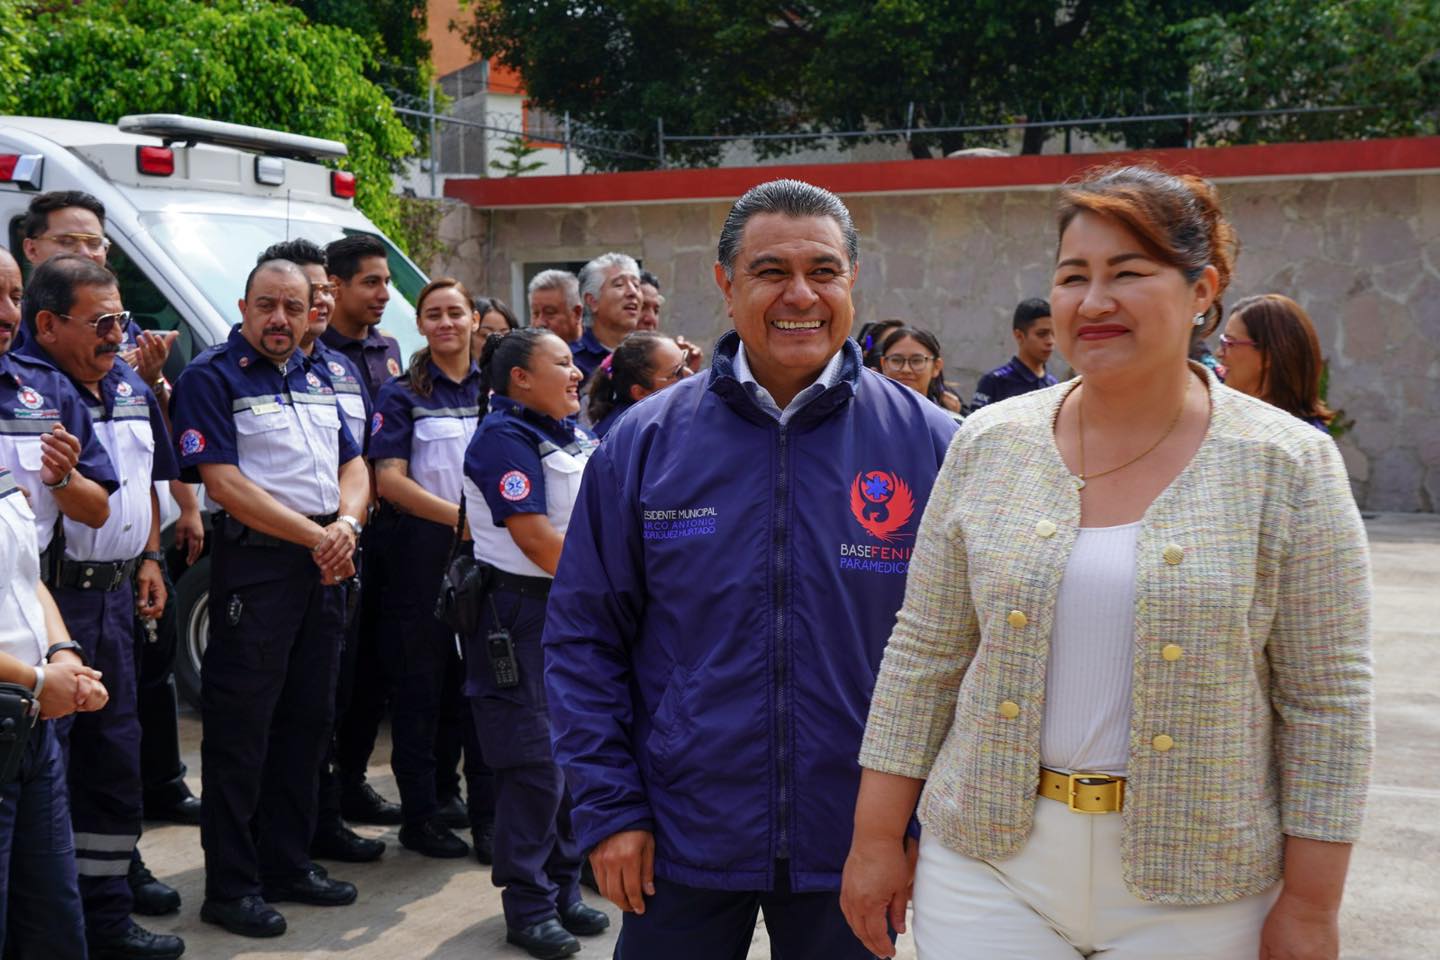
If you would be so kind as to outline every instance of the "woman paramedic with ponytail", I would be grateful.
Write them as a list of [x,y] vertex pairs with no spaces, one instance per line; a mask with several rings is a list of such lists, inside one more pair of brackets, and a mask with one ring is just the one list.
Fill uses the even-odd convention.
[[489,773],[482,763],[462,691],[462,668],[454,632],[432,614],[458,521],[465,450],[478,422],[483,389],[471,356],[471,336],[477,321],[467,290],[455,279],[441,278],[428,283],[417,298],[417,323],[428,344],[413,355],[406,373],[383,384],[377,398],[369,448],[382,505],[376,524],[387,526],[387,550],[371,560],[384,565],[380,628],[381,660],[390,681],[393,736],[392,766],[400,794],[403,822],[398,836],[402,846],[429,857],[466,857],[468,846],[449,829],[437,781],[453,783],[458,737],[464,738],[469,821],[478,858],[488,863],[493,797]]
[[578,389],[582,378],[566,343],[548,330],[529,328],[487,338],[479,362],[482,396],[493,389],[489,410],[464,455],[466,507],[476,560],[484,566],[488,587],[478,633],[465,639],[466,687],[486,762],[494,772],[496,807],[493,882],[501,887],[508,939],[538,958],[566,957],[581,949],[573,935],[596,935],[609,926],[608,916],[582,902],[578,884],[581,857],[569,819],[570,802],[562,774],[552,755],[544,689],[541,640],[548,596],[583,470],[596,441],[573,420],[580,408]]

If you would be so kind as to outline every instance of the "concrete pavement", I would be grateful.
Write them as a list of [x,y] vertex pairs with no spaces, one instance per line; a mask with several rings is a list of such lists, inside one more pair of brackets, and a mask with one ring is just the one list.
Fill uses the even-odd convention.
[[[1344,960],[1428,960],[1440,954],[1440,725],[1440,516],[1389,514],[1367,519],[1374,559],[1378,754],[1364,835],[1355,852],[1342,919]],[[361,899],[351,907],[330,909],[282,905],[290,926],[287,935],[267,942],[239,939],[198,921],[198,910],[203,894],[203,870],[197,829],[155,824],[142,839],[142,850],[152,871],[181,891],[185,904],[178,916],[140,919],[149,928],[185,936],[188,958],[288,960],[343,957],[349,960],[519,960],[525,953],[506,945],[498,895],[485,869],[472,861],[432,861],[400,848],[393,829],[361,828],[367,835],[385,838],[390,848],[377,865],[327,864],[333,875],[358,883]],[[182,732],[194,788],[199,792],[198,717],[182,716]],[[370,780],[389,798],[397,796],[388,768],[388,742],[382,742],[371,767]],[[609,957],[619,916],[613,908],[610,934],[585,940],[579,958]],[[749,957],[770,957],[762,926]],[[913,946],[904,936],[900,957],[913,960]]]

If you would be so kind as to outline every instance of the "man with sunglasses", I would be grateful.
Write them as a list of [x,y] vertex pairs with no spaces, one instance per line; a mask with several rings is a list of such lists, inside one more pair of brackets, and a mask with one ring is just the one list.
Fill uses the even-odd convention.
[[[40,193],[30,201],[22,227],[24,235],[23,250],[30,264],[37,267],[53,256],[60,254],[74,254],[86,257],[103,267],[108,266],[108,253],[112,244],[105,234],[105,208],[99,199],[85,192],[71,190]],[[163,399],[168,391],[162,372],[176,334],[155,334],[146,332],[130,318],[123,329],[121,353],[139,372],[143,380]]]
[[109,496],[109,518],[97,529],[67,519],[62,523],[63,553],[46,578],[61,613],[90,664],[102,673],[112,698],[105,711],[80,715],[57,728],[67,755],[77,864],[90,957],[165,960],[181,956],[185,945],[179,937],[150,933],[130,919],[135,900],[127,877],[141,825],[143,806],[134,629],[135,616],[158,621],[167,600],[160,549],[160,511],[154,483],[177,478],[178,470],[158,398],[134,369],[116,360],[130,316],[123,308],[114,275],[88,257],[63,252],[43,262],[32,276],[24,299],[23,321],[30,334],[19,352],[65,376],[89,411],[96,433],[116,468],[120,484]]

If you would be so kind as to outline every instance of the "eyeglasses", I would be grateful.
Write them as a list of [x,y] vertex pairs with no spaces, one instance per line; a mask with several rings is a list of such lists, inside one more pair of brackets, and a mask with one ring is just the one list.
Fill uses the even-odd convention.
[[686,378],[691,375],[692,372],[684,360],[678,366],[667,375],[653,378],[653,384],[657,385]]
[[333,283],[326,282],[322,283],[311,283],[312,294],[335,294],[338,285]]
[[907,368],[920,373],[938,358],[933,356],[921,355],[902,356],[898,355],[888,355],[881,358],[883,365],[892,372],[900,372]]
[[107,251],[111,245],[111,241],[102,235],[86,233],[43,234],[41,239],[48,239],[67,252],[74,252],[82,247],[90,253],[99,253]]
[[1253,340],[1232,338],[1222,333],[1219,338],[1222,348],[1226,349],[1237,346],[1258,346],[1258,341]]
[[90,326],[98,338],[103,338],[109,335],[118,325],[123,329],[128,327],[132,315],[130,311],[122,311],[117,313],[103,314],[92,320],[82,320],[63,314],[56,314],[66,320],[72,320]]

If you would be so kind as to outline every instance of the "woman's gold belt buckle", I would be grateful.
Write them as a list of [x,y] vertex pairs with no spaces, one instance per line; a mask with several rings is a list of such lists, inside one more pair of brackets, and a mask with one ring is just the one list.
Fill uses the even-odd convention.
[[1067,775],[1068,803],[1070,811],[1091,814],[1101,814],[1119,812],[1123,805],[1125,780],[1100,773],[1075,772]]

